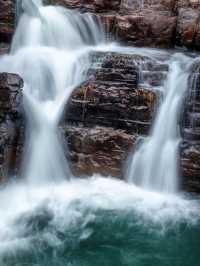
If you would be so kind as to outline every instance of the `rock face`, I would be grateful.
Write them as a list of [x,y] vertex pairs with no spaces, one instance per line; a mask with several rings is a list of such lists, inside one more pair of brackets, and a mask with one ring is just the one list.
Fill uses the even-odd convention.
[[0,15],[0,43],[8,43],[10,42],[14,31],[15,19],[15,1],[9,0],[0,0],[0,10],[1,8]]
[[186,96],[185,108],[183,114],[182,132],[182,136],[183,140],[180,146],[181,154],[181,173],[183,177],[183,187],[190,191],[199,192],[200,190],[200,65],[195,63],[192,70],[193,72],[190,78],[189,85],[189,90]]
[[111,176],[121,178],[123,177],[123,172],[124,164],[130,151],[136,140],[136,135],[127,134],[125,130],[115,129],[107,127],[98,126],[92,125],[89,127],[80,124],[77,126],[67,126],[63,127],[63,132],[68,144],[69,153],[67,155],[68,159],[71,163],[71,167],[74,175],[79,176],[90,176],[96,173],[100,174],[104,176]]
[[104,24],[108,35],[126,44],[141,46],[166,47],[172,47],[175,45],[179,45],[194,49],[200,49],[200,4],[199,0],[120,0],[110,1],[106,0],[48,0],[47,3],[55,4],[59,4],[69,8],[77,8],[83,12],[91,12],[95,13],[100,17]]
[[23,87],[23,83],[22,79],[18,76],[14,74],[0,73],[0,179],[5,180],[8,176],[17,174],[19,170],[20,162],[22,151],[22,140],[24,139],[23,132],[23,121],[21,111],[22,96],[21,89]]
[[178,17],[177,25],[177,29],[176,40],[177,44],[185,46],[189,48],[196,49],[200,50],[200,2],[197,0],[179,0],[177,3],[178,8],[177,9],[177,19]]
[[[113,176],[123,178],[125,163],[130,151],[132,150],[139,137],[147,135],[151,126],[155,111],[159,95],[151,90],[143,87],[139,79],[139,72],[138,65],[146,62],[145,69],[154,65],[152,74],[155,82],[155,72],[160,73],[161,68],[164,72],[167,70],[164,64],[157,65],[148,58],[137,55],[127,55],[111,53],[100,53],[92,55],[97,63],[88,71],[89,79],[74,90],[68,103],[67,108],[65,113],[63,130],[66,142],[68,143],[69,153],[68,158],[71,162],[72,170],[75,175],[89,175],[97,173],[107,176]],[[147,81],[152,82],[148,75]]]

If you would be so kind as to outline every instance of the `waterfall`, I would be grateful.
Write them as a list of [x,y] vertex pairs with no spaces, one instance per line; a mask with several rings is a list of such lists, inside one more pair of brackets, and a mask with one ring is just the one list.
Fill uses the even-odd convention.
[[158,109],[157,114],[151,134],[139,147],[134,155],[128,170],[128,177],[129,182],[132,182],[137,185],[147,189],[167,193],[175,193],[178,188],[178,175],[177,171],[178,157],[179,133],[178,122],[179,110],[188,84],[190,59],[183,55],[179,54],[175,54],[168,63],[169,65],[169,72],[164,87],[164,100]]
[[70,178],[71,174],[66,160],[60,135],[58,130],[58,126],[62,115],[65,103],[73,89],[76,86],[84,80],[86,71],[89,66],[89,56],[90,46],[98,44],[104,40],[104,36],[103,31],[98,21],[93,15],[87,14],[83,15],[60,7],[47,6],[43,6],[41,1],[35,0],[29,1],[25,0],[20,2],[23,12],[18,24],[13,40],[11,50],[11,54],[5,58],[0,66],[0,70],[17,73],[21,75],[25,83],[23,94],[25,108],[28,126],[27,133],[27,137],[22,175],[31,183],[37,183],[61,180],[65,178]]

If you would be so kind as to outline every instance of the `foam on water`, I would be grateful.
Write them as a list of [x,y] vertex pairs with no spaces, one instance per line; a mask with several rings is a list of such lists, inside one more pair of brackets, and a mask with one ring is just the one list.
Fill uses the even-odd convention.
[[[137,219],[141,226],[145,226],[151,231],[153,227],[158,233],[163,233],[169,229],[178,226],[179,223],[184,223],[192,225],[196,225],[200,222],[199,204],[199,200],[187,200],[183,197],[173,196],[166,196],[156,193],[145,191],[134,186],[131,186],[121,181],[94,176],[93,178],[86,180],[74,180],[70,182],[62,182],[56,185],[47,185],[39,187],[35,186],[28,186],[23,183],[14,184],[9,186],[0,192],[0,198],[1,206],[0,213],[1,217],[0,224],[0,247],[1,252],[6,252],[17,249],[26,249],[34,234],[26,235],[27,217],[33,218],[42,215],[49,220],[48,215],[51,217],[50,222],[52,226],[64,232],[69,231],[72,225],[78,230],[80,219],[82,219],[82,229],[79,237],[87,237],[87,227],[84,231],[84,225],[96,219],[95,211],[108,211],[110,212],[117,211],[118,215],[124,211],[128,211],[132,219]],[[48,237],[51,238],[55,237],[54,232],[49,232]]]

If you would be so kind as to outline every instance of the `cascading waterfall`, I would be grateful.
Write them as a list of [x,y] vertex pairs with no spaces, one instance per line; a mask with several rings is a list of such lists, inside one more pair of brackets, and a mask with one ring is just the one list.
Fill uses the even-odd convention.
[[45,7],[40,0],[28,1],[21,1],[21,6],[24,12],[21,17],[15,34],[13,40],[11,50],[11,55],[4,59],[2,65],[5,70],[19,73],[23,78],[25,82],[24,95],[24,104],[28,120],[27,144],[25,154],[25,160],[23,170],[23,176],[32,183],[45,182],[67,178],[71,175],[66,161],[59,134],[57,127],[62,115],[64,105],[73,88],[81,82],[84,78],[84,74],[89,64],[88,57],[89,45],[101,43],[104,39],[103,31],[97,19],[91,15],[87,14],[83,15],[58,7],[49,6]]
[[151,49],[139,48],[128,48],[105,44],[99,47],[98,44],[105,42],[103,30],[97,19],[92,15],[82,14],[59,7],[43,6],[40,0],[18,0],[18,9],[23,11],[13,41],[10,55],[0,56],[0,71],[15,72],[22,76],[25,83],[23,92],[24,104],[28,124],[25,156],[22,172],[24,178],[0,188],[0,265],[5,266],[21,265],[38,266],[92,266],[113,265],[117,266],[172,265],[195,265],[199,258],[200,218],[198,199],[181,197],[148,191],[150,189],[165,192],[174,192],[177,186],[176,177],[176,158],[178,143],[178,135],[177,120],[179,109],[187,84],[189,62],[193,60],[179,54],[173,56],[169,62],[170,70],[163,90],[166,95],[159,109],[150,138],[143,143],[134,156],[129,173],[129,180],[142,188],[114,179],[100,177],[96,175],[92,178],[67,180],[71,175],[63,150],[59,127],[66,102],[74,87],[85,79],[85,75],[90,65],[90,52],[96,50],[139,54],[157,59],[164,53],[164,58],[167,53]]
[[157,116],[154,122],[152,133],[139,147],[134,155],[128,171],[128,181],[147,189],[154,190],[166,193],[173,193],[177,192],[178,186],[178,175],[177,171],[178,159],[179,132],[178,125],[178,118],[180,107],[188,85],[189,71],[189,66],[191,62],[191,58],[187,58],[186,56],[179,54],[175,54],[169,62],[169,71],[167,79],[164,85],[164,100],[157,112]]

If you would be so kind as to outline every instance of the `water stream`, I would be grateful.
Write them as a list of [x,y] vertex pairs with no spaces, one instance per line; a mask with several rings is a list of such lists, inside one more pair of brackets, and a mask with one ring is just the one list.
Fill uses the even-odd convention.
[[[128,48],[106,43],[103,29],[97,18],[89,14],[82,14],[59,7],[43,6],[40,0],[25,1],[21,2],[23,9],[13,41],[10,54],[0,57],[0,71],[14,72],[21,75],[25,83],[23,91],[25,112],[27,117],[27,138],[22,171],[23,178],[7,185],[0,190],[0,266],[7,266],[103,266],[149,266],[153,265],[170,266],[197,266],[199,262],[200,230],[200,198],[195,196],[175,193],[178,189],[177,160],[177,150],[179,139],[177,123],[181,104],[187,85],[189,67],[192,59],[180,53],[176,54],[160,50],[140,48]],[[73,178],[64,155],[62,141],[58,128],[66,102],[74,88],[86,78],[86,73],[91,64],[89,53],[95,51],[111,51],[146,55],[156,60],[164,60],[170,69],[161,91],[163,92],[164,98],[158,110],[150,137],[143,142],[133,156],[129,169],[129,180],[131,184],[122,181],[96,176],[83,180]]]
[[181,54],[174,54],[168,63],[169,65],[169,72],[163,88],[164,96],[164,100],[158,109],[152,132],[149,137],[145,140],[134,155],[128,173],[128,180],[144,188],[166,193],[174,193],[178,191],[178,174],[177,170],[178,160],[179,131],[178,123],[180,107],[184,97],[188,84],[189,76],[190,74],[189,67],[192,62],[192,59]]

